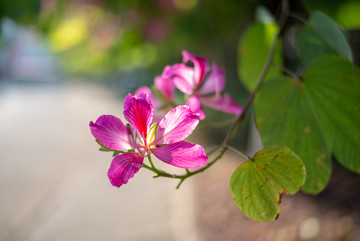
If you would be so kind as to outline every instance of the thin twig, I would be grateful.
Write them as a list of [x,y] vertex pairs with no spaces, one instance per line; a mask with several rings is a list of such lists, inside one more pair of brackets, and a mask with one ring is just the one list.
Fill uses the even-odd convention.
[[236,128],[239,123],[244,119],[245,115],[252,103],[255,97],[255,96],[262,85],[265,79],[267,73],[273,62],[273,60],[275,53],[277,44],[280,37],[281,32],[284,27],[288,12],[288,2],[287,0],[283,0],[282,3],[282,13],[280,17],[279,22],[280,30],[278,34],[274,36],[265,64],[257,81],[257,85],[248,98],[243,108],[243,112],[239,115],[232,125],[227,133],[222,145],[227,146],[231,140],[231,136],[233,132]]
[[231,140],[231,136],[237,125],[244,119],[245,115],[252,103],[254,99],[256,94],[260,88],[264,81],[267,73],[272,64],[272,62],[275,52],[277,44],[279,38],[279,34],[278,34],[274,36],[269,52],[267,59],[259,77],[255,88],[251,94],[248,98],[243,108],[243,112],[239,115],[230,128],[223,142],[222,146],[227,146]]
[[306,25],[307,24],[307,20],[302,16],[296,13],[290,12],[288,15],[288,16],[298,20]]
[[231,146],[227,145],[227,148],[232,151],[238,154],[244,158],[246,160],[244,161],[251,159],[251,157],[247,155],[248,154],[242,152],[235,148]]
[[279,65],[276,63],[272,63],[272,67],[273,66],[279,69],[288,75],[298,80],[299,80],[299,78],[295,73],[283,66]]

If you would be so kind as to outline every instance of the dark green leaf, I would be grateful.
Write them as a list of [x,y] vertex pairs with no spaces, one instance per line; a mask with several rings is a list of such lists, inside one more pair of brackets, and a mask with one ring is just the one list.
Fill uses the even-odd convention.
[[285,146],[279,145],[275,145],[265,148],[254,155],[254,157],[243,164],[236,169],[231,178],[230,185],[232,194],[235,202],[239,208],[243,211],[245,215],[254,220],[259,221],[273,221],[279,216],[279,204],[282,193],[295,194],[303,184],[305,179],[305,168],[300,158]]
[[305,27],[299,30],[296,36],[296,46],[298,54],[301,60],[307,65],[311,63],[314,59],[320,56],[328,54],[336,54],[336,52],[325,43],[314,31],[310,26],[305,26]]
[[314,12],[311,17],[309,22],[311,26],[318,35],[320,37],[334,50],[340,55],[346,58],[352,62],[352,55],[350,47],[345,37],[335,22],[331,18],[324,14],[320,12]]
[[296,38],[296,43],[297,51],[301,60],[308,65],[313,60],[317,57],[328,54],[337,54],[346,58],[352,62],[352,54],[351,49],[344,35],[335,22],[331,18],[324,14],[320,12],[314,12],[309,20],[309,25],[298,31]]

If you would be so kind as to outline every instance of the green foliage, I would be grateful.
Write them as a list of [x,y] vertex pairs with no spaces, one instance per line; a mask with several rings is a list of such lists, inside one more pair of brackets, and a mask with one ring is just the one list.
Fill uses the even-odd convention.
[[358,123],[360,116],[360,109],[358,103],[360,103],[360,71],[349,62],[341,57],[337,56],[323,56],[312,62],[304,75],[304,81],[284,77],[279,77],[269,80],[261,89],[256,99],[256,120],[265,145],[275,144],[283,144],[288,146],[301,157],[305,164],[307,171],[307,176],[303,191],[315,194],[320,192],[326,185],[330,176],[331,168],[330,156],[333,152],[341,163],[353,171],[360,172],[359,152],[360,148],[359,136],[360,130]]
[[341,26],[351,29],[355,29],[360,27],[360,14],[359,16],[360,8],[360,2],[357,0],[315,0],[317,1],[311,0],[302,0],[302,2],[308,10],[310,12],[316,10],[320,10],[325,13],[333,19]]
[[299,56],[303,63],[307,65],[311,63],[311,61],[315,59],[316,57],[328,54],[336,54],[336,52],[326,44],[325,43],[323,39],[317,35],[313,29],[309,26],[305,26],[297,32],[296,39],[296,46],[297,52]]
[[360,28],[360,2],[356,0],[351,1],[343,2],[342,3],[340,7],[339,7],[335,17],[335,19],[340,25],[350,29],[355,29]]
[[360,69],[356,67],[349,62],[342,58],[337,56],[325,56],[314,61],[304,75],[304,89],[308,99],[312,102],[312,109],[321,128],[328,146],[337,159],[346,167],[355,172],[360,173],[360,127],[359,123],[360,117]]
[[255,154],[253,158],[247,161],[236,169],[231,178],[230,185],[232,194],[235,202],[239,208],[243,211],[245,215],[256,221],[273,221],[279,216],[279,205],[282,193],[295,194],[303,184],[305,179],[305,168],[300,158],[285,146],[277,145],[267,147]]
[[331,163],[325,141],[321,134],[321,130],[313,114],[308,110],[311,110],[311,104],[304,96],[302,84],[300,81],[293,81],[286,77],[278,77],[270,80],[262,87],[256,99],[256,119],[262,138],[264,145],[277,144],[282,144],[286,145],[301,157],[305,164],[307,171],[307,177],[303,188],[306,192],[317,193],[324,189],[329,179],[331,171]]
[[[278,32],[279,30],[278,26],[274,23],[268,23],[266,24],[254,24],[247,30],[242,39],[240,43],[238,52],[239,56],[238,70],[240,77],[241,81],[247,89],[248,91],[252,91],[256,85],[258,79],[262,69],[266,61],[271,44],[274,37]],[[274,60],[275,63],[281,64],[281,53],[280,49],[281,43],[279,42],[276,54]],[[271,68],[267,76],[269,77],[278,75],[281,71],[275,68]]]
[[41,1],[39,0],[19,0],[15,1],[0,1],[0,20],[4,17],[11,18],[16,21],[18,22],[25,23],[29,23],[36,22],[38,15],[40,11]]
[[326,15],[320,12],[314,12],[309,20],[309,25],[300,30],[297,36],[296,41],[298,53],[301,59],[304,63],[308,64],[314,59],[318,56],[326,54],[338,54],[346,58],[351,61],[353,59],[350,47],[345,37],[342,32],[334,21]]

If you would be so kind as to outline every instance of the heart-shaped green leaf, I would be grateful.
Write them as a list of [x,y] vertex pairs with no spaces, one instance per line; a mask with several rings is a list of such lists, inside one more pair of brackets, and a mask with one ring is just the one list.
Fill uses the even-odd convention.
[[233,198],[238,207],[243,211],[246,216],[256,221],[273,221],[278,217],[279,213],[280,194],[284,193],[291,194],[295,194],[303,184],[305,180],[305,168],[300,158],[285,146],[279,145],[274,145],[260,150],[254,157],[238,167],[232,175],[230,182],[230,186]]
[[333,152],[341,163],[353,171],[360,172],[360,127],[359,123],[360,117],[360,70],[345,59],[339,56],[322,56],[311,63],[304,75],[303,81],[282,77],[273,78],[263,85],[255,101],[256,119],[264,145],[277,144],[282,144],[286,145],[299,155],[306,167],[307,173],[306,181],[303,187],[304,191],[315,194],[323,190],[326,186],[331,174],[331,163],[330,156]]
[[[238,71],[240,79],[249,92],[255,88],[257,80],[266,61],[270,47],[272,43],[274,36],[278,33],[279,29],[277,25],[273,23],[269,23],[265,24],[255,24],[250,27],[246,32],[240,43],[238,51],[239,62],[238,67]],[[281,52],[280,47],[281,45],[280,40],[274,57],[274,62],[281,65]],[[268,73],[267,77],[275,76],[281,73],[279,69],[272,67]]]

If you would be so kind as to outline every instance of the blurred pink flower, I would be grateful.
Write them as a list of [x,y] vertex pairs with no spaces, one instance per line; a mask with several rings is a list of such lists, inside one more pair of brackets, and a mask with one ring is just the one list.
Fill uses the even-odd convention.
[[155,122],[159,122],[161,118],[161,117],[158,116],[162,116],[170,109],[167,107],[173,107],[174,105],[174,97],[175,87],[171,80],[166,79],[161,76],[157,76],[154,80],[155,87],[157,92],[155,96],[152,91],[149,87],[145,86],[143,86],[139,87],[135,92],[135,96],[141,93],[146,93],[148,96],[153,106],[155,114],[153,118],[154,123]]
[[[224,70],[214,63],[213,63],[210,69],[207,59],[193,55],[184,50],[182,51],[183,59],[183,63],[176,64],[171,66],[166,66],[163,73],[163,78],[172,80],[175,86],[182,92],[190,96],[186,104],[190,107],[192,111],[199,114],[201,119],[205,119],[205,112],[202,106],[202,104],[206,105],[214,109],[228,113],[237,115],[241,114],[243,110],[230,95],[226,94],[225,95],[221,94],[225,86],[225,77]],[[193,63],[193,68],[185,64],[189,62]]]
[[148,95],[144,92],[137,95],[129,95],[125,98],[124,105],[124,117],[129,123],[129,127],[126,127],[121,120],[111,115],[104,115],[99,117],[95,123],[90,122],[90,129],[93,135],[101,145],[108,149],[115,151],[120,151],[123,153],[114,157],[108,172],[108,176],[112,185],[119,187],[123,184],[126,184],[142,166],[144,158],[152,153],[160,160],[171,165],[182,168],[198,168],[204,165],[208,159],[201,145],[184,142],[183,140],[190,135],[199,123],[199,116],[193,113],[188,106],[178,106],[170,111],[163,117],[159,123],[152,123],[153,119],[153,107]]

